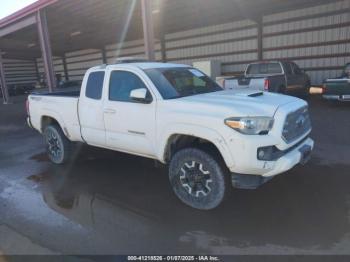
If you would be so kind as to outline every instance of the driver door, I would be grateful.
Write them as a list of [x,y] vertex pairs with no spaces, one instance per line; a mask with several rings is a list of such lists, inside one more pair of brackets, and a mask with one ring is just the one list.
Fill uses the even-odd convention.
[[286,84],[286,89],[287,93],[293,93],[298,90],[298,82],[296,76],[293,71],[293,69],[291,63],[287,62],[284,63],[284,69],[286,78],[287,86]]
[[306,81],[305,76],[301,70],[295,63],[291,63],[294,74],[296,85],[298,90],[302,91],[306,86]]
[[[106,133],[106,143],[108,147],[116,150],[144,156],[154,157],[156,153],[154,148],[156,121],[156,102],[152,97],[152,95],[144,82],[139,75],[135,72],[123,70],[114,70],[110,72],[108,95],[104,105],[104,118]],[[147,95],[150,102],[137,102],[130,98],[130,94],[133,89],[147,88]]]

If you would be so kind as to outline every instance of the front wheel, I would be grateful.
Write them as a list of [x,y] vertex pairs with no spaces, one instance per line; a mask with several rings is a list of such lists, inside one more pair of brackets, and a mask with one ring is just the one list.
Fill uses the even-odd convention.
[[57,164],[63,164],[67,162],[69,158],[71,149],[71,143],[66,137],[59,126],[57,125],[49,125],[45,128],[44,133],[44,135],[46,147],[49,159],[54,163]]
[[180,200],[187,205],[197,209],[206,210],[213,209],[220,205],[227,195],[229,191],[229,175],[225,172],[225,168],[221,167],[218,161],[209,154],[201,150],[194,148],[189,148],[178,151],[171,160],[169,167],[169,179],[175,193]]

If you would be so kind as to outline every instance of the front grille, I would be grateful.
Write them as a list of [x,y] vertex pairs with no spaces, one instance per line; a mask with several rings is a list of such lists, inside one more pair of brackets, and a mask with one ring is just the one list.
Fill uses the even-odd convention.
[[282,138],[283,138],[285,142],[290,143],[301,137],[311,130],[311,123],[307,105],[305,106],[287,115],[283,129],[282,134]]

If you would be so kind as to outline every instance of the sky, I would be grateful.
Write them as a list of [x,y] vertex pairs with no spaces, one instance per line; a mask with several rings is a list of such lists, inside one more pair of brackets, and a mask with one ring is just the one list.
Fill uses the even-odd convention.
[[36,1],[37,0],[2,0],[0,6],[0,19],[5,17],[11,14]]

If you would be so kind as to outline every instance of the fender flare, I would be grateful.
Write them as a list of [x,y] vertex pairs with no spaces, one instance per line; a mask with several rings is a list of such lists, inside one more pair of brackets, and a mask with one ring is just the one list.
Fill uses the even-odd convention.
[[224,138],[216,131],[210,128],[198,125],[188,124],[176,124],[168,127],[161,134],[160,138],[161,143],[158,148],[157,157],[162,163],[166,163],[166,151],[168,147],[169,139],[174,135],[186,135],[204,139],[212,143],[217,148],[225,162],[226,165],[229,169],[234,166],[234,160],[227,144]]
[[40,119],[40,131],[43,132],[43,130],[42,121],[44,117],[48,117],[53,119],[56,120],[66,137],[70,137],[69,136],[66,126],[65,128],[65,123],[61,116],[60,116],[58,112],[45,108],[45,115],[42,115]]

